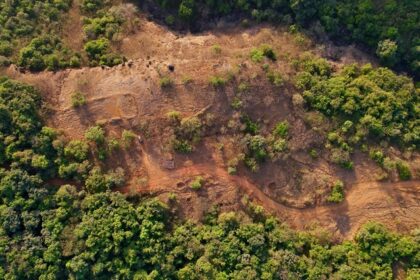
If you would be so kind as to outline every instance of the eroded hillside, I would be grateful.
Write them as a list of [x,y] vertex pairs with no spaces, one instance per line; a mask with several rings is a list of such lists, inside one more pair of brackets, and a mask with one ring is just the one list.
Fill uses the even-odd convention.
[[[283,29],[267,26],[222,28],[196,35],[179,35],[142,17],[138,24],[117,46],[119,52],[131,59],[125,63],[111,68],[107,66],[35,73],[21,72],[13,65],[3,71],[7,76],[32,85],[39,89],[46,103],[44,114],[49,125],[62,131],[71,139],[82,139],[88,128],[99,124],[106,132],[107,139],[118,139],[124,131],[133,131],[136,139],[130,148],[110,152],[102,162],[96,158],[97,163],[107,169],[122,166],[129,178],[128,185],[118,190],[131,194],[146,194],[167,200],[175,193],[178,198],[177,211],[180,216],[199,220],[213,205],[219,205],[221,209],[239,211],[249,198],[298,229],[303,229],[315,224],[326,227],[339,236],[351,237],[363,223],[369,220],[379,221],[395,229],[406,231],[419,226],[420,206],[419,157],[416,150],[403,153],[396,147],[385,145],[387,153],[392,159],[408,162],[412,177],[409,181],[401,182],[396,170],[386,171],[371,159],[368,153],[355,149],[351,156],[353,168],[348,170],[332,162],[323,131],[328,131],[332,126],[333,119],[321,119],[314,129],[313,120],[319,117],[314,111],[308,110],[302,98],[302,91],[295,86],[299,60],[310,54],[316,56],[335,57],[329,62],[336,72],[349,63],[363,64],[374,61],[355,48],[316,45],[303,35],[290,33]],[[269,156],[260,161],[246,142],[260,140],[259,135],[274,146],[266,149]],[[328,201],[338,181],[344,185],[344,201],[337,204]],[[82,95],[85,100],[81,106],[74,106],[75,93]],[[275,54],[275,60],[263,52],[267,45]],[[190,187],[198,181],[201,188],[197,191]]]

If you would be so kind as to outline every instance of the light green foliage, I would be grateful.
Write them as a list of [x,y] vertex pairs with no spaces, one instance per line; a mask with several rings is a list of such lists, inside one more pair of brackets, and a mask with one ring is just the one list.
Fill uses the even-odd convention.
[[84,23],[83,29],[88,39],[91,40],[97,39],[102,37],[107,39],[113,41],[119,31],[121,24],[125,21],[123,21],[122,17],[115,13],[105,12],[101,16],[93,18],[85,18]]
[[277,56],[272,47],[266,44],[264,44],[259,47],[260,48],[255,48],[251,50],[250,56],[252,61],[257,63],[262,62],[264,58],[271,59],[269,60],[275,61],[277,60]]
[[270,82],[274,85],[278,87],[279,87],[283,86],[284,82],[282,75],[280,73],[272,71],[270,71],[267,73],[267,77]]
[[382,41],[380,41],[377,48],[376,53],[381,60],[387,65],[392,66],[398,61],[397,54],[398,46],[396,42],[388,39]]
[[133,132],[129,130],[123,130],[121,139],[124,147],[127,148],[131,147],[133,145],[136,138],[136,134]]
[[194,190],[198,190],[202,188],[204,182],[204,178],[200,176],[197,176],[190,184],[190,188]]
[[344,200],[344,185],[342,181],[336,181],[333,186],[332,189],[331,193],[327,199],[328,202],[331,202],[338,203]]
[[172,144],[174,150],[183,153],[191,153],[194,149],[193,145],[201,140],[202,124],[201,120],[194,116],[188,118],[184,118],[180,120],[180,118],[172,119],[172,125],[174,128],[175,139],[173,139]]
[[288,136],[289,124],[287,121],[285,121],[277,123],[273,131],[273,133],[274,135],[279,137],[286,138]]
[[221,54],[222,50],[221,46],[219,45],[213,45],[212,48],[212,52],[217,55]]
[[81,92],[77,91],[78,92],[73,93],[71,97],[71,102],[73,107],[76,108],[86,105],[86,97]]
[[97,145],[101,145],[104,144],[105,140],[105,133],[103,129],[99,126],[92,126],[94,127],[90,127],[85,133],[85,138],[90,141],[96,143]]
[[78,162],[81,162],[87,159],[89,150],[89,147],[87,143],[83,141],[79,140],[72,140],[65,146],[64,151],[64,155],[68,158],[74,160]]
[[226,85],[227,81],[227,80],[219,76],[215,76],[211,77],[209,81],[212,86],[216,88],[222,88]]
[[166,89],[170,88],[172,87],[174,83],[172,79],[170,77],[164,76],[166,77],[162,77],[159,82],[161,88]]

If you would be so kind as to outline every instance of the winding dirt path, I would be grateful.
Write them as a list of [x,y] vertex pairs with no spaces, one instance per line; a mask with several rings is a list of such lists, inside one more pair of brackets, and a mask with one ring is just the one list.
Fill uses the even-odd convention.
[[401,182],[380,182],[374,181],[354,184],[348,188],[345,199],[342,203],[303,208],[297,208],[284,205],[267,196],[258,186],[245,177],[229,175],[225,169],[211,164],[198,164],[173,170],[163,170],[158,163],[148,154],[144,152],[143,163],[149,174],[149,187],[137,190],[142,193],[151,193],[158,194],[168,192],[181,192],[186,191],[174,188],[174,183],[183,178],[191,178],[198,175],[208,176],[224,185],[235,185],[251,198],[263,206],[269,211],[295,228],[302,229],[313,224],[318,224],[338,233],[347,238],[352,238],[362,224],[372,220],[383,223],[394,229],[405,231],[412,229],[420,225],[420,180]]

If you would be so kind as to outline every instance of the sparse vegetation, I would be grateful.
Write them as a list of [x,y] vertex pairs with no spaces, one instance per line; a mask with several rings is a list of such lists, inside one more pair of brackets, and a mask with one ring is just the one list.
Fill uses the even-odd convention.
[[122,133],[121,139],[122,143],[125,148],[129,148],[133,145],[135,140],[137,137],[135,133],[129,130],[125,130],[125,128]]
[[71,97],[71,101],[72,105],[74,108],[78,108],[83,106],[86,105],[86,98],[84,94],[78,91],[74,93],[73,93]]
[[163,89],[167,89],[172,87],[174,83],[172,79],[169,77],[165,76],[161,78],[159,82],[161,88]]
[[262,62],[264,58],[266,58],[272,61],[276,61],[277,60],[277,56],[271,46],[264,44],[259,47],[260,48],[255,48],[251,50],[250,56],[252,61],[258,63]]
[[219,45],[213,45],[212,48],[212,52],[217,55],[221,54],[222,50],[221,46]]
[[401,180],[408,180],[412,177],[410,169],[407,163],[402,161],[398,161],[396,164],[396,166],[399,176]]
[[209,81],[212,86],[216,88],[222,88],[226,85],[227,81],[227,80],[219,76],[215,76],[211,77]]
[[336,181],[333,186],[332,189],[331,193],[327,199],[328,202],[338,203],[344,200],[344,185],[342,181]]
[[204,182],[204,178],[200,176],[197,176],[190,184],[191,189],[196,190],[198,190],[202,188]]

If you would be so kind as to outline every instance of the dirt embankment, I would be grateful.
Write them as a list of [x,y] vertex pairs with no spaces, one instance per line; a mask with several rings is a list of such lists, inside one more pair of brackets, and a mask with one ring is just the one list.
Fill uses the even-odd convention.
[[[420,181],[416,180],[405,182],[377,182],[384,172],[363,154],[355,154],[355,171],[345,171],[329,163],[323,153],[323,139],[307,126],[302,117],[304,112],[292,104],[294,70],[293,61],[301,52],[315,48],[311,43],[296,43],[294,37],[280,29],[274,29],[262,26],[244,30],[239,28],[196,35],[177,35],[151,22],[142,21],[138,31],[123,39],[119,47],[121,52],[133,60],[128,64],[111,68],[103,67],[66,70],[55,73],[21,73],[13,66],[6,70],[6,75],[33,85],[40,89],[48,105],[48,124],[61,130],[71,138],[81,138],[88,127],[98,123],[105,127],[109,137],[119,137],[123,129],[131,129],[141,136],[144,142],[136,144],[131,150],[112,155],[105,164],[109,167],[123,166],[130,177],[130,184],[121,191],[156,195],[166,198],[170,192],[177,194],[180,215],[198,219],[214,204],[220,205],[223,210],[240,211],[242,197],[246,195],[280,218],[298,229],[316,223],[342,236],[351,237],[363,223],[369,220],[376,220],[398,230],[408,230],[420,226]],[[238,175],[228,175],[226,162],[235,154],[242,136],[229,130],[237,114],[231,105],[237,95],[237,88],[240,83],[250,84],[249,93],[241,97],[244,112],[260,123],[261,134],[270,131],[277,122],[287,120],[290,124],[289,155],[275,162],[268,162],[262,165],[259,173],[253,173],[242,166],[238,170]],[[176,110],[184,117],[199,115],[211,120],[195,152],[189,155],[174,154],[168,145],[169,130],[166,121],[166,113]],[[251,62],[249,56],[251,49],[263,43],[271,44],[279,55],[278,61],[270,63],[270,68],[280,72],[286,81],[285,87],[277,88],[270,85],[261,64]],[[338,205],[325,204],[323,199],[336,179],[344,180],[346,187],[346,200]],[[209,78],[214,75],[233,77],[224,90],[216,89],[209,85]],[[360,53],[351,49],[337,50],[343,56],[335,64],[339,67],[342,62],[360,61]],[[71,97],[76,91],[86,95],[87,105],[77,109],[72,107]],[[205,177],[205,184],[201,190],[194,191],[187,185],[197,175]],[[158,84],[163,77],[170,77],[174,85],[169,89],[162,89]],[[307,154],[310,147],[317,147],[321,151],[319,159],[313,159]],[[415,154],[411,159],[413,171],[420,166],[419,157]],[[175,65],[175,72],[168,71],[168,64]],[[79,14],[70,14],[75,18],[79,18]]]

